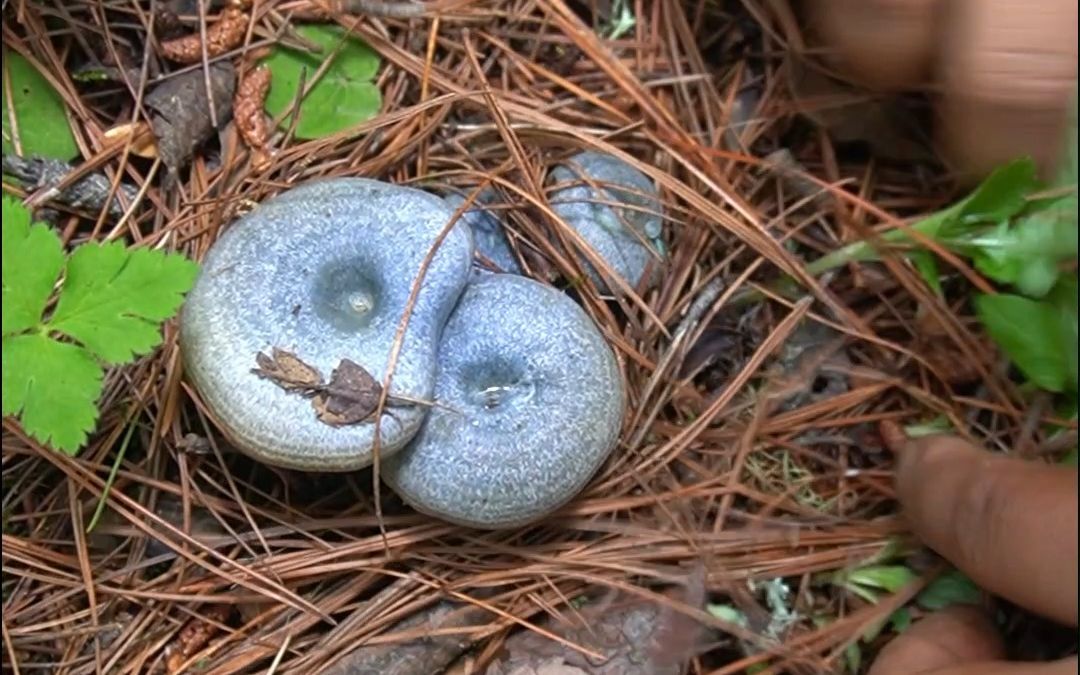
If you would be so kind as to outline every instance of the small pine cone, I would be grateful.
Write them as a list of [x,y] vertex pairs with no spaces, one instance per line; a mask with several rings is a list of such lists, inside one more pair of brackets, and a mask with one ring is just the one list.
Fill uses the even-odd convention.
[[[243,41],[246,34],[249,21],[249,15],[237,6],[230,6],[223,11],[219,20],[206,29],[206,51],[208,58],[217,57],[239,46]],[[198,32],[178,38],[161,42],[161,53],[164,58],[182,64],[193,64],[202,61],[202,37]]]
[[271,72],[267,66],[261,65],[245,75],[239,85],[234,99],[233,110],[234,119],[240,136],[251,150],[256,168],[264,167],[269,163],[270,157],[267,147],[270,136],[270,130],[264,111],[264,107],[271,81]]

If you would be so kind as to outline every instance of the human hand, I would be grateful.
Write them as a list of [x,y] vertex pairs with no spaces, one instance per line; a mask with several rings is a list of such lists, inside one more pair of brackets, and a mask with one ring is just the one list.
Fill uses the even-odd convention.
[[[903,511],[913,531],[922,541],[953,563],[981,587],[1041,615],[1070,626],[1077,626],[1077,470],[994,455],[953,436],[940,435],[899,443],[896,485]],[[873,675],[1059,674],[1078,672],[1076,657],[1053,663],[1037,664],[1005,663],[1003,643],[990,619],[974,607],[955,606],[921,619],[882,650],[868,674]]]
[[961,173],[974,177],[1022,155],[1031,155],[1045,172],[1055,169],[1062,150],[1066,120],[1077,78],[1077,0],[808,0],[809,15],[830,52],[850,75],[870,86],[891,91],[929,85],[940,92],[938,135],[943,153]]

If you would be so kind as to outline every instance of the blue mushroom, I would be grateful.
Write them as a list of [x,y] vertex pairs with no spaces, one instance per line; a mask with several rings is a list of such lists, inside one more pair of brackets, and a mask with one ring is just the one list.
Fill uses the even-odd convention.
[[[273,466],[316,471],[350,471],[370,465],[375,438],[374,419],[332,426],[317,416],[310,400],[252,372],[257,354],[277,348],[293,354],[327,378],[346,358],[382,383],[396,331],[423,260],[453,213],[440,198],[418,190],[360,178],[341,178],[310,182],[269,200],[231,226],[212,246],[181,314],[180,341],[186,372],[217,422],[237,448]],[[437,346],[447,320],[469,277],[474,242],[463,224],[452,229],[432,259],[414,306],[395,367],[391,396],[428,402],[433,393]],[[428,411],[424,404],[388,408],[380,420],[382,456],[393,455],[415,435]]]
[[[503,272],[521,274],[522,270],[519,263],[510,246],[505,230],[505,224],[497,211],[486,207],[498,201],[498,194],[489,188],[481,191],[468,210],[463,213],[461,218],[472,230],[477,252],[493,263]],[[450,193],[443,197],[452,210],[456,211],[466,200],[465,196],[457,193]]]
[[[629,164],[611,155],[589,151],[576,154],[550,172],[551,192],[548,197],[553,211],[577,231],[589,246],[631,287],[636,287],[644,280],[649,264],[656,270],[664,258],[663,254],[661,204],[656,186],[650,178]],[[593,265],[582,259],[582,264],[592,280],[603,291],[610,287]],[[655,281],[655,275],[648,281]]]
[[513,527],[541,519],[569,501],[586,485],[617,443],[625,406],[624,386],[615,355],[590,317],[565,294],[529,278],[506,274],[488,274],[473,280],[467,287],[445,327],[439,350],[435,394],[441,406],[431,409],[419,433],[407,447],[383,462],[383,478],[403,499],[421,512],[455,523],[486,529]]

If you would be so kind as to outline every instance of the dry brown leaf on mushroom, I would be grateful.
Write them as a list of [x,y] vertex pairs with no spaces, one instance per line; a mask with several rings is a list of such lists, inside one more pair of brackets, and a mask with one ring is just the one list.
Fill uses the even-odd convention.
[[349,359],[342,359],[337,368],[332,372],[330,381],[313,400],[312,404],[320,420],[332,426],[340,426],[359,423],[371,418],[377,408],[382,392],[382,385],[363,367]]
[[[319,420],[330,426],[344,426],[362,423],[372,419],[382,397],[383,386],[364,367],[348,358],[343,358],[332,372],[329,382],[325,381],[320,371],[300,358],[298,354],[273,346],[269,355],[264,352],[255,353],[256,367],[251,369],[252,374],[270,381],[286,391],[297,393],[311,400],[312,407]],[[391,395],[385,399],[388,405],[436,405],[431,402],[405,397]]]
[[293,353],[277,347],[273,347],[269,356],[262,352],[256,354],[257,367],[251,371],[261,378],[270,380],[286,391],[311,391],[321,388],[324,384],[323,376],[315,367],[306,363]]

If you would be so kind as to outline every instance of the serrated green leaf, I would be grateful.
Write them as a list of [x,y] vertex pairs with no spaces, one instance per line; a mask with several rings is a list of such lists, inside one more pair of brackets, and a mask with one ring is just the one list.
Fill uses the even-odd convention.
[[846,574],[849,583],[853,583],[865,587],[880,589],[892,593],[897,591],[917,578],[914,572],[906,566],[898,565],[882,565],[878,566],[868,566],[852,570]]
[[85,441],[88,432],[94,428],[98,414],[96,403],[102,389],[103,370],[86,350],[78,346],[59,342],[41,334],[28,334],[2,338],[2,406],[4,415],[18,415],[24,430],[35,439],[72,456]]
[[[319,81],[315,83],[299,106],[299,114],[294,133],[300,139],[317,139],[334,134],[373,117],[381,107],[381,93],[371,81],[379,68],[379,56],[355,35],[349,35],[339,26],[308,25],[297,28],[300,37],[323,48],[323,54],[317,55],[278,45],[264,62],[271,70],[271,87],[266,100],[266,110],[275,117],[293,109],[294,101],[302,85],[309,86],[324,58],[334,58]],[[291,127],[293,114],[283,118],[282,129]]]
[[988,277],[1000,283],[1016,285],[1021,292],[1032,297],[1042,297],[1054,287],[1061,270],[1061,263],[1077,259],[1076,198],[1070,195],[1066,197],[1036,202],[1012,223],[1006,222],[960,241],[952,242],[952,248],[972,257],[978,270]]
[[9,102],[5,87],[0,88],[3,134],[2,149],[5,154],[14,153],[12,129],[9,125],[12,117],[16,120],[21,150],[25,156],[35,155],[67,161],[78,155],[79,151],[66,116],[64,100],[48,81],[20,54],[5,47],[3,51],[3,67],[6,72],[5,80],[10,77],[12,97]]
[[161,340],[159,323],[173,315],[183,301],[184,294],[191,288],[197,273],[197,265],[184,257],[143,248],[130,250],[118,242],[103,244],[83,244],[70,256],[64,281],[56,309],[47,326],[79,341],[100,358],[110,364],[125,363],[152,350]]
[[956,570],[952,570],[940,576],[923,590],[916,598],[916,603],[925,610],[936,611],[955,604],[978,604],[981,600],[981,591],[968,577]]
[[991,337],[1010,358],[1020,371],[1035,385],[1053,392],[1064,391],[1067,381],[1067,360],[1062,335],[1062,323],[1057,310],[1052,305],[1016,295],[979,295],[975,299],[976,313]]
[[2,313],[2,335],[7,336],[35,327],[41,320],[43,311],[64,265],[64,257],[61,239],[47,226],[41,223],[32,225],[29,210],[12,197],[4,194],[2,204],[2,300],[0,306]]
[[1059,282],[1047,297],[1047,301],[1055,309],[1057,314],[1065,368],[1065,387],[1067,391],[1076,394],[1078,387],[1078,345],[1078,300],[1080,300],[1077,278],[1075,273],[1070,276],[1062,277]]

